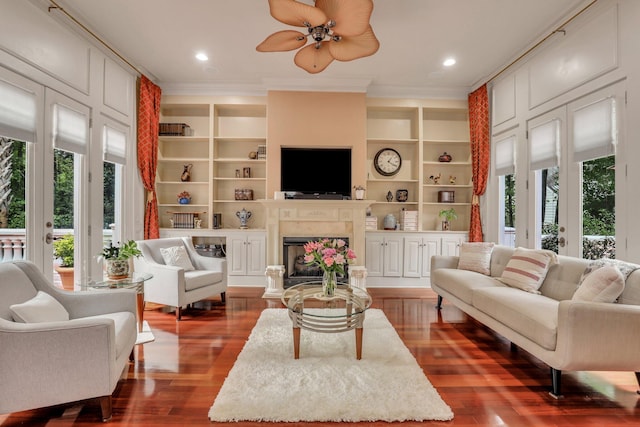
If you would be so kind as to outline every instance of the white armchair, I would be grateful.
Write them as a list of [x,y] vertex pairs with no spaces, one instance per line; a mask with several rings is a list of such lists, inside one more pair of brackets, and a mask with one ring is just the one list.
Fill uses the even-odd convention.
[[111,396],[124,370],[132,356],[137,336],[136,315],[136,291],[124,289],[107,292],[70,292],[54,287],[44,276],[33,263],[26,261],[0,263],[0,414],[49,406],[93,398],[100,398],[103,422],[110,419],[112,410]]
[[[182,307],[215,295],[219,293],[224,304],[227,285],[226,259],[204,256],[197,254],[190,237],[182,238],[166,238],[137,241],[142,256],[134,259],[135,270],[139,272],[151,273],[154,277],[144,283],[144,293],[145,301],[176,307],[176,320],[181,320]],[[160,250],[176,247],[184,247],[194,270],[186,270],[182,267],[173,265],[167,265]]]

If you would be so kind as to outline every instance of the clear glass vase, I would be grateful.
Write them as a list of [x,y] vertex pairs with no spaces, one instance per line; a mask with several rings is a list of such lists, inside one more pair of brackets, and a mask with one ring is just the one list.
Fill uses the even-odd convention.
[[335,271],[324,271],[322,281],[322,288],[324,297],[332,297],[335,295],[335,291],[337,286],[337,276]]

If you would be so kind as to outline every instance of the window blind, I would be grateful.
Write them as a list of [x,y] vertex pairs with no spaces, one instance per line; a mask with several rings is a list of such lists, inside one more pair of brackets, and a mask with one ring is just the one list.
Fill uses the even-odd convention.
[[511,135],[511,136],[495,141],[495,151],[494,149],[495,157],[494,161],[495,163],[495,172],[497,176],[515,174],[515,147],[516,139],[515,135]]
[[0,135],[5,137],[23,141],[36,142],[36,94],[28,91],[0,79]]
[[105,124],[103,131],[104,160],[110,162],[123,165],[126,164],[126,134],[119,130],[113,128]]
[[67,151],[79,154],[87,154],[88,138],[89,120],[86,115],[60,104],[55,103],[53,107],[53,135],[54,147]]
[[611,155],[615,153],[617,126],[615,118],[615,98],[606,98],[574,111],[573,116],[573,160],[576,162],[582,162]]
[[530,166],[530,170],[546,169],[559,165],[559,119],[554,119],[550,121],[539,125],[530,129],[529,136]]

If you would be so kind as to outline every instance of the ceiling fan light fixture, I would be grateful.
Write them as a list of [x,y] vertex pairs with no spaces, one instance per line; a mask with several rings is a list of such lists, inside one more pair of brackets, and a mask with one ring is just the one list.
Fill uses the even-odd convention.
[[369,23],[373,7],[373,0],[315,0],[315,7],[293,0],[269,0],[271,16],[286,24],[301,27],[306,27],[308,34],[290,30],[277,32],[266,38],[256,49],[262,52],[294,50],[305,45],[307,37],[313,42],[299,50],[294,59],[295,64],[310,73],[315,74],[325,69],[334,60],[347,61],[372,55],[379,49],[379,43]]

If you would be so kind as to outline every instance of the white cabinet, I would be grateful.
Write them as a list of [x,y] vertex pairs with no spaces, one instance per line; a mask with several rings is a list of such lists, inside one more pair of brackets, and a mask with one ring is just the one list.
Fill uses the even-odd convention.
[[401,232],[390,231],[386,232],[366,232],[366,264],[368,281],[367,285],[373,287],[428,287],[429,283],[431,257],[435,255],[443,255],[454,256],[458,255],[461,243],[467,240],[467,232]]
[[366,265],[368,277],[398,277],[402,276],[403,242],[402,236],[382,233],[368,233],[366,239]]
[[263,232],[249,233],[244,233],[240,232],[227,236],[227,267],[229,276],[264,276],[266,267],[266,237]]

